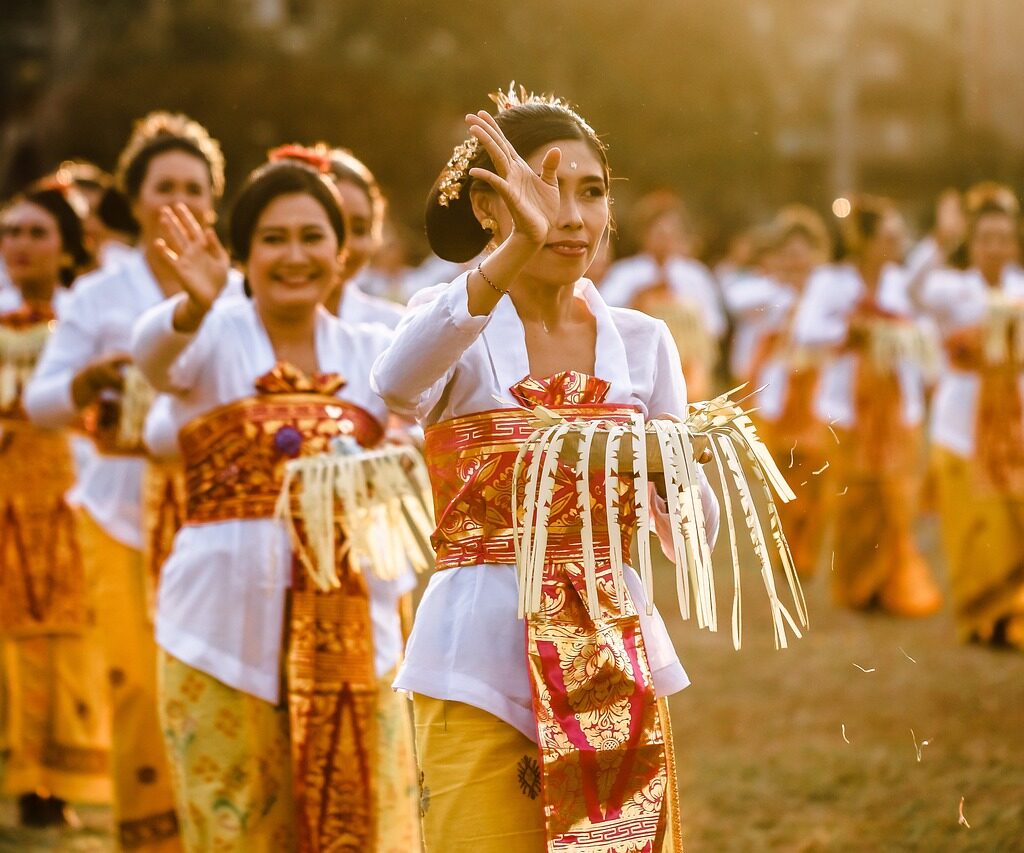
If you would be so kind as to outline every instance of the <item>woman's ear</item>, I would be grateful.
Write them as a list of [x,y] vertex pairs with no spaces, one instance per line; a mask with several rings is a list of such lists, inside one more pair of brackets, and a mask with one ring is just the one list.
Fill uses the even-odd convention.
[[500,242],[500,237],[498,233],[498,208],[500,201],[496,193],[487,188],[475,186],[470,190],[470,201],[473,213],[483,229],[490,232],[494,238]]

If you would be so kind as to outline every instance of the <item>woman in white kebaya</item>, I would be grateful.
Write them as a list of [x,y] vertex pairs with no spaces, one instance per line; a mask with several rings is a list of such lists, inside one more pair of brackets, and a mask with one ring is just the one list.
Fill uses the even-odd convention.
[[[467,116],[471,137],[456,149],[427,199],[427,233],[436,254],[458,264],[488,253],[470,272],[416,295],[393,343],[373,368],[374,385],[391,407],[417,417],[426,429],[425,453],[432,480],[438,526],[433,538],[438,566],[421,603],[396,687],[413,693],[422,785],[424,840],[430,851],[538,851],[591,838],[656,850],[679,849],[671,748],[662,748],[667,727],[664,698],[688,683],[657,610],[649,615],[637,574],[628,570],[629,615],[602,620],[604,641],[598,643],[573,586],[563,586],[550,614],[580,645],[544,638],[536,619],[518,619],[510,478],[519,447],[532,430],[530,409],[543,404],[571,416],[686,415],[686,392],[677,351],[665,325],[636,311],[609,307],[584,275],[608,232],[609,169],[603,144],[578,114],[559,100],[512,92],[496,96],[500,112]],[[582,556],[578,521],[560,520],[561,509],[551,519],[552,532],[565,528],[563,548],[549,553],[551,582],[574,575]],[[605,530],[593,545],[599,564],[617,547]],[[717,502],[703,480],[708,524],[716,527]]]
[[917,616],[933,614],[941,604],[941,596],[915,540],[914,527],[921,482],[926,344],[908,293],[909,276],[901,265],[905,237],[902,219],[891,202],[860,197],[843,225],[849,261],[817,270],[809,282],[795,321],[794,342],[830,359],[823,368],[814,408],[820,422],[835,431],[839,442],[830,455],[828,474],[830,513],[836,537],[831,575],[835,599],[839,604],[858,609],[877,607],[896,615]]
[[[755,410],[760,432],[775,459],[784,467],[798,500],[778,507],[796,567],[803,577],[810,577],[818,565],[823,541],[824,511],[827,478],[814,475],[827,460],[832,441],[827,430],[815,414],[814,407],[823,361],[811,350],[794,341],[794,323],[798,308],[812,275],[830,259],[830,242],[827,230],[817,213],[798,205],[781,209],[771,226],[772,275],[748,281],[735,281],[729,292],[733,307],[745,332],[744,341],[750,350],[745,377],[756,392]],[[738,331],[734,344],[742,342]]]
[[157,248],[159,213],[166,204],[186,204],[196,219],[209,224],[224,186],[224,161],[219,145],[202,126],[184,116],[158,112],[139,120],[120,158],[117,179],[130,203],[140,234],[137,248],[115,265],[101,269],[76,284],[72,311],[60,319],[26,394],[25,404],[31,420],[48,427],[68,427],[84,419],[98,447],[69,498],[78,508],[78,526],[100,637],[104,643],[113,710],[113,767],[117,828],[122,846],[149,850],[180,850],[172,790],[157,717],[155,651],[148,605],[148,585],[142,557],[142,479],[146,456],[141,433],[151,395],[128,356],[132,326],[142,313],[179,289],[161,270],[161,257]]
[[264,165],[250,176],[231,213],[233,253],[244,268],[250,299],[217,300],[228,274],[228,258],[214,236],[182,208],[164,212],[165,254],[185,293],[149,310],[136,327],[133,353],[153,385],[170,397],[168,416],[185,466],[186,518],[163,569],[157,607],[161,710],[186,845],[190,851],[231,850],[415,849],[418,844],[417,802],[407,702],[389,689],[401,649],[398,589],[359,570],[339,539],[339,589],[320,593],[294,558],[288,532],[273,515],[288,459],[331,451],[331,440],[345,434],[366,448],[384,436],[388,408],[369,388],[370,366],[391,338],[383,325],[346,325],[322,306],[344,261],[345,219],[326,167],[308,151],[303,163],[287,158]]
[[1024,272],[1020,267],[1020,219],[1018,202],[1010,188],[989,183],[976,186],[966,194],[968,269],[936,269],[912,291],[917,303],[935,320],[943,341],[947,361],[934,395],[931,428],[939,490],[943,537],[952,586],[954,610],[961,638],[1024,649],[1024,468],[1024,336]]

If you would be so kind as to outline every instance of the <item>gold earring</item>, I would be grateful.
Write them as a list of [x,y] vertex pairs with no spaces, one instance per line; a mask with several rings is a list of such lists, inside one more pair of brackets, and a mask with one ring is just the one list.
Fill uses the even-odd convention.
[[490,218],[485,218],[481,223],[481,227],[485,230],[489,232],[493,235],[497,230],[497,223],[494,219]]

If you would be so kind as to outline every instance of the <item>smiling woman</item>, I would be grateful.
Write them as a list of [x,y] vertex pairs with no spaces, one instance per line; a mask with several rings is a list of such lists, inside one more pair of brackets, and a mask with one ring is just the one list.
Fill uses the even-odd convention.
[[183,292],[153,309],[137,325],[133,351],[148,378],[171,397],[169,412],[183,455],[187,496],[186,520],[163,570],[156,617],[164,728],[187,850],[413,850],[418,845],[412,740],[406,704],[389,689],[401,644],[399,598],[408,591],[407,578],[383,582],[354,566],[339,534],[339,588],[321,594],[303,572],[293,572],[291,542],[283,525],[273,517],[286,463],[294,457],[326,452],[341,433],[368,447],[382,440],[388,409],[369,387],[370,366],[391,338],[383,326],[350,326],[329,314],[320,303],[335,285],[347,235],[338,192],[314,153],[290,145],[291,155],[254,170],[238,197],[230,224],[231,246],[244,271],[251,299],[217,300],[228,276],[228,256],[209,226],[203,226],[184,204],[162,210],[158,245]]
[[[543,614],[519,620],[512,487],[516,455],[533,430],[531,409],[541,404],[572,420],[686,415],[686,395],[679,357],[665,324],[632,310],[609,308],[585,275],[607,233],[609,222],[609,168],[603,143],[578,113],[558,99],[513,90],[495,96],[500,111],[466,116],[470,138],[457,148],[427,197],[426,226],[432,249],[444,259],[462,262],[486,253],[476,268],[452,282],[418,293],[391,346],[374,367],[375,388],[394,409],[417,416],[424,427],[438,526],[433,537],[438,567],[422,600],[396,687],[413,692],[427,849],[481,853],[578,849],[677,851],[680,839],[666,697],[689,683],[659,615],[648,603],[636,572],[628,568],[624,591],[610,581],[613,543],[605,517],[597,513],[590,547],[585,545],[579,516],[565,509],[575,500],[555,500],[548,528],[558,542],[543,568]],[[621,510],[632,518],[636,493],[613,478],[593,476],[591,498],[603,507],[606,491],[619,490]],[[602,618],[591,622],[583,596],[582,566],[592,558],[596,563]],[[717,526],[717,500],[701,476],[701,498],[712,540]],[[562,468],[555,473],[554,491],[575,497],[578,485]]]

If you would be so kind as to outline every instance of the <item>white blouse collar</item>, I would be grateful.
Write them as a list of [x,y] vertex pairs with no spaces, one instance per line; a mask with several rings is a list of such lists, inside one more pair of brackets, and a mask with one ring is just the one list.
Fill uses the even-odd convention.
[[[596,319],[595,375],[611,384],[607,400],[611,402],[624,402],[630,399],[633,390],[624,343],[608,306],[593,283],[584,277],[575,284],[575,295],[583,298]],[[502,299],[496,306],[484,331],[483,336],[499,387],[499,395],[504,403],[510,403],[509,389],[530,374],[529,360],[525,339],[525,329],[511,299]]]

